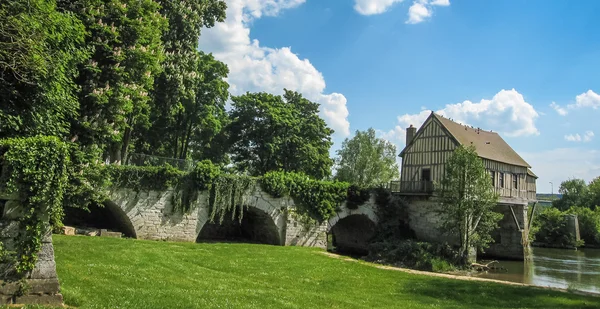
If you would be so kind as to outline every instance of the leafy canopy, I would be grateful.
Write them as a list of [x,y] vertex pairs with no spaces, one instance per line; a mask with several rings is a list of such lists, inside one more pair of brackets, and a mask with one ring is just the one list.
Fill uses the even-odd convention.
[[383,139],[377,137],[374,129],[370,128],[366,131],[356,131],[356,135],[351,139],[346,138],[337,152],[336,163],[337,167],[335,179],[366,187],[375,187],[388,182],[399,177],[399,169],[396,160],[396,147],[391,143]]
[[459,253],[463,261],[467,261],[469,249],[473,247],[480,249],[485,249],[492,240],[491,233],[498,227],[497,223],[503,216],[493,211],[499,196],[493,191],[491,180],[482,160],[478,156],[474,147],[459,146],[448,160],[444,176],[440,184],[437,188],[441,204],[438,210],[441,217],[442,228],[450,232],[459,235],[460,248]]
[[319,105],[304,98],[298,93],[286,89],[283,96],[274,95],[266,93],[249,93],[239,96],[232,97],[231,123],[229,129],[232,159],[239,171],[245,171],[252,175],[261,175],[270,171],[281,170],[291,172],[301,172],[314,178],[321,179],[330,175],[331,171],[332,161],[329,156],[329,150],[332,144],[331,137],[332,131],[318,114]]

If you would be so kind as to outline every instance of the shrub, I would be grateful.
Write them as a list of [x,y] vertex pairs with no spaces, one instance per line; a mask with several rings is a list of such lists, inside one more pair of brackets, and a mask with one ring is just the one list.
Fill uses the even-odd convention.
[[537,245],[555,247],[559,247],[568,248],[581,246],[583,244],[577,241],[574,235],[569,232],[567,222],[566,213],[559,210],[553,207],[548,207],[536,216],[534,223],[534,229],[538,229],[535,237]]
[[357,209],[361,205],[368,201],[370,198],[371,191],[366,188],[362,188],[356,185],[349,185],[347,192],[347,201],[346,206],[350,209]]
[[600,208],[596,207],[594,211],[589,208],[583,207],[571,207],[567,212],[578,216],[579,229],[581,238],[585,243],[585,247],[600,247]]
[[430,271],[444,272],[449,271],[455,268],[453,265],[457,263],[457,251],[447,244],[443,244],[420,242],[410,239],[399,239],[395,240],[388,240],[371,244],[369,250],[369,254],[366,259],[373,262],[396,265],[397,266]]

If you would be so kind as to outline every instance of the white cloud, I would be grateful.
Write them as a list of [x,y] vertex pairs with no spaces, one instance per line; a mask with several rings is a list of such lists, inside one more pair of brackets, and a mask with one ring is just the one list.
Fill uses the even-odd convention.
[[413,24],[419,23],[422,22],[432,15],[431,9],[428,7],[426,1],[415,1],[410,7],[408,11],[408,15],[409,17],[406,23]]
[[[408,19],[406,23],[413,24],[419,23],[424,21],[428,18],[432,16],[432,10],[433,6],[450,6],[450,0],[417,0],[409,7],[408,14]],[[381,14],[387,11],[395,4],[403,2],[403,0],[354,0],[355,3],[354,8],[357,12],[363,15],[370,15]]]
[[550,193],[551,189],[549,182],[553,182],[554,186],[554,193],[558,193],[558,188],[561,182],[573,178],[579,178],[584,179],[587,183],[600,174],[600,150],[592,150],[580,148],[560,148],[545,151],[526,153],[528,152],[518,152],[532,167],[532,170],[538,175],[537,186],[537,191],[541,193]]
[[359,13],[363,15],[371,15],[384,13],[386,11],[393,5],[397,3],[403,2],[403,0],[355,0],[354,9]]
[[565,135],[564,138],[567,141],[576,142],[580,142],[582,140],[580,135],[578,134],[568,134],[570,135]]
[[450,0],[433,0],[432,2],[431,0],[431,5],[442,6],[450,6]]
[[306,0],[229,0],[227,4],[227,17],[224,23],[218,23],[212,28],[203,30],[199,43],[199,49],[208,52],[212,52],[217,59],[227,64],[230,71],[228,79],[232,95],[239,95],[248,91],[252,92],[263,91],[278,94],[282,94],[284,88],[300,92],[308,99],[321,104],[321,115],[331,128],[335,130],[337,135],[348,136],[349,132],[348,112],[345,95],[338,93],[325,93],[326,85],[323,75],[312,65],[308,59],[300,59],[289,47],[275,48],[261,46],[259,40],[250,40],[250,25],[253,20],[266,16],[275,16],[283,10],[293,8],[302,4]]
[[[448,104],[443,108],[436,111],[438,114],[464,124],[475,125],[480,125],[483,129],[492,130],[506,136],[522,136],[539,135],[539,132],[535,125],[535,121],[539,116],[531,104],[527,103],[522,95],[514,89],[510,90],[502,90],[495,95],[491,100],[483,99],[479,102],[465,101],[461,103],[452,104]],[[380,136],[395,143],[401,149],[405,144],[406,128],[411,125],[419,128],[430,114],[432,110],[423,110],[416,114],[405,114],[398,117],[398,123],[392,130],[385,132],[381,132]]]
[[600,95],[591,90],[589,90],[586,92],[576,96],[576,100],[575,104],[572,104],[568,105],[568,108],[573,109],[577,108],[590,107],[594,109],[596,109],[600,108]]
[[566,141],[575,142],[590,142],[593,138],[595,135],[593,131],[587,131],[582,135],[577,134],[573,134],[565,135],[564,137]]
[[566,116],[568,113],[567,109],[564,108],[554,102],[553,101],[550,105],[558,114],[562,116]]

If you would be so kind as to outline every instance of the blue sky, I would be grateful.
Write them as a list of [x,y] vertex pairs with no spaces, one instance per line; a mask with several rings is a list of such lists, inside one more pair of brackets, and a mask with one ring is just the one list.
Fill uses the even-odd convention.
[[404,145],[405,129],[409,124],[420,125],[431,109],[459,121],[499,132],[530,164],[538,177],[538,192],[550,192],[553,181],[555,193],[560,182],[574,176],[588,180],[600,175],[600,63],[600,1],[489,1],[421,0],[413,1],[383,0],[226,0],[228,8],[226,21],[204,31],[200,39],[200,49],[213,53],[230,67],[229,81],[233,95],[249,91],[282,92],[284,87],[298,91],[321,105],[321,115],[335,131],[336,148],[345,137],[351,137],[354,131],[373,127],[385,138],[397,145],[399,152]]

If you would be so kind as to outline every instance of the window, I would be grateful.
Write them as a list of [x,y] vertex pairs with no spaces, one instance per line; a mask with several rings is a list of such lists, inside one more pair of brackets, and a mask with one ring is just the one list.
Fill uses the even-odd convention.
[[514,189],[518,189],[518,176],[517,174],[513,174],[512,176],[513,186]]
[[501,188],[504,188],[504,173],[499,173],[499,184]]
[[495,173],[494,171],[490,171],[490,174],[492,182],[492,186],[494,187],[496,186],[495,179]]
[[423,168],[421,172],[421,180],[424,181],[431,181],[431,170],[428,168]]

